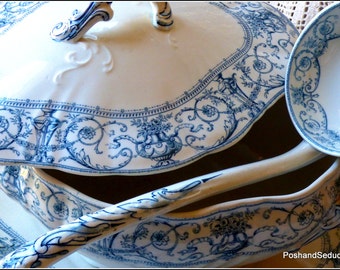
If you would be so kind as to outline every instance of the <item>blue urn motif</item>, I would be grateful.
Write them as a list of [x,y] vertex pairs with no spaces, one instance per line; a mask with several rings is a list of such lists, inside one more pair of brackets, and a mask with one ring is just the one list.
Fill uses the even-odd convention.
[[172,134],[170,135],[166,132],[171,128],[171,124],[167,120],[167,116],[159,115],[158,117],[154,118],[149,121],[145,120],[140,120],[135,123],[139,128],[138,137],[142,137],[142,140],[136,142],[136,152],[141,156],[145,158],[151,159],[157,162],[153,167],[162,166],[174,162],[171,158],[175,155],[181,150],[182,146],[182,142],[177,134]]
[[[188,42],[184,54],[191,54],[189,60],[183,59],[189,73],[178,70],[165,69],[165,79],[158,79],[154,90],[153,85],[137,83],[140,79],[133,78],[129,68],[126,73],[126,80],[135,80],[137,84],[132,86],[127,100],[121,101],[119,95],[130,87],[128,83],[113,80],[108,83],[99,84],[92,89],[97,79],[102,82],[116,76],[107,76],[109,72],[118,72],[119,52],[113,50],[112,46],[99,36],[85,37],[72,44],[51,41],[50,46],[61,50],[60,63],[51,63],[51,76],[32,80],[40,83],[30,85],[32,89],[17,96],[7,95],[12,87],[21,88],[10,80],[0,97],[0,161],[58,169],[83,174],[132,174],[160,172],[182,166],[206,155],[226,148],[240,140],[254,123],[284,92],[284,79],[286,64],[298,33],[290,21],[278,11],[263,3],[257,2],[208,2],[206,6],[228,25],[232,24],[240,30],[234,39],[233,33],[223,29],[223,23],[215,24],[218,30],[216,34],[212,30],[207,36],[210,40],[215,56],[210,57],[210,52],[203,45],[201,55],[197,55]],[[4,11],[0,16],[0,37],[7,41],[9,31],[15,31],[39,8],[50,8],[45,2],[38,3],[28,2],[23,3],[6,2],[0,9]],[[182,48],[173,39],[170,54],[182,59]],[[166,66],[177,68],[182,61],[173,61],[168,57],[156,59]],[[98,64],[101,68],[95,81],[86,75]],[[168,70],[181,73],[182,79],[177,82],[168,76]],[[171,35],[182,37],[179,26]],[[60,95],[49,95],[49,91],[61,91]],[[27,54],[28,47],[24,46],[19,52]],[[164,6],[164,16],[169,15],[168,8]],[[196,59],[205,65],[196,67]],[[167,55],[167,51],[162,47],[160,51]],[[79,19],[77,11],[72,18]],[[110,98],[102,102],[101,96]],[[1,47],[3,52],[11,48]],[[36,41],[41,39],[35,32]],[[40,97],[39,89],[44,89]],[[146,99],[140,103],[138,98]],[[163,87],[163,81],[169,88]]]

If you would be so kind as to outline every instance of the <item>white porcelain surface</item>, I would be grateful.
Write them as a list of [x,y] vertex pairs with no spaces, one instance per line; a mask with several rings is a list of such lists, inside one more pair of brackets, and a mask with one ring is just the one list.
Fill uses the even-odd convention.
[[[10,199],[2,190],[0,193],[0,203],[1,207],[0,212],[0,259],[4,256],[29,240],[37,237],[48,230],[38,219],[32,218],[32,214],[22,207],[18,201]],[[90,268],[93,266],[87,262],[82,255],[78,253],[74,253],[63,260],[54,264],[51,268]]]
[[[85,255],[95,265],[109,267],[183,267],[236,266],[270,257],[280,252],[295,250],[329,230],[340,225],[339,188],[340,163],[337,159],[332,167],[305,189],[289,195],[256,197],[230,201],[221,204],[217,204],[194,211],[182,211],[162,215],[135,223],[120,231],[92,244],[87,245],[79,252]],[[68,223],[80,216],[108,205],[89,198],[41,172],[29,166],[13,167],[3,167],[2,175],[2,189],[9,195],[17,200],[45,224],[52,227]],[[63,250],[75,243],[79,244],[89,238],[105,232],[107,224],[118,227],[120,223],[124,224],[125,219],[118,219],[108,215],[108,220],[102,215],[98,225],[89,227],[85,224],[95,215],[80,218],[81,229],[74,227],[61,227],[62,231],[52,231],[15,253],[12,259],[2,262],[4,266],[14,266],[21,262],[22,254],[34,247],[34,263],[42,263],[47,255],[52,258],[60,256],[55,251],[55,246],[66,232],[69,236],[62,246]],[[125,212],[138,218],[138,198],[127,202],[118,203],[114,208]],[[171,198],[177,197],[169,190],[154,191],[149,198],[143,197],[143,201],[150,201],[150,210],[154,207],[162,207],[156,203],[159,196]],[[293,179],[293,181],[301,181],[301,179]]]
[[340,156],[340,127],[339,123],[340,115],[339,103],[340,95],[339,87],[340,55],[340,3],[337,2],[321,12],[309,23],[299,37],[293,49],[287,72],[286,94],[289,111],[294,124],[303,138],[317,149],[323,152],[331,155]]
[[[264,2],[170,2],[174,17],[174,27],[168,32],[156,30],[150,22],[151,9],[148,2],[113,2],[114,16],[112,20],[98,23],[77,43],[54,42],[48,34],[57,23],[68,18],[75,8],[83,9],[87,2],[56,2],[42,4],[25,2],[24,6],[7,2],[1,6],[0,13],[6,23],[0,28],[0,57],[5,64],[0,64],[0,161],[4,163],[22,163],[38,167],[56,168],[76,174],[104,175],[109,174],[150,174],[174,169],[191,163],[209,153],[213,153],[231,146],[240,140],[259,117],[283,95],[284,80],[289,54],[297,37],[298,32],[289,20],[275,9]],[[13,44],[22,44],[18,50]]]
[[[108,206],[104,201],[112,203],[117,203],[150,190],[193,177],[226,168],[256,161],[283,153],[296,145],[301,139],[295,130],[288,115],[284,98],[281,98],[238,144],[224,151],[206,157],[198,162],[166,174],[139,177],[133,176],[96,177],[96,185],[92,184],[94,180],[84,176],[77,176],[46,169],[45,173],[29,166],[1,167],[1,188],[13,199],[17,200],[26,208],[33,213],[32,218],[37,218],[52,227],[66,223],[86,213],[91,213],[97,209]],[[163,222],[158,226],[154,226],[155,234],[169,223],[169,242],[164,245],[164,249],[151,239],[146,237],[147,246],[145,250],[149,250],[154,247],[153,254],[156,256],[165,252],[172,242],[178,239],[171,234],[175,232],[188,232],[190,236],[198,238],[203,234],[210,239],[209,229],[202,224],[210,217],[214,218],[217,214],[221,214],[222,220],[237,219],[235,213],[243,213],[244,208],[235,201],[246,198],[254,198],[261,199],[269,196],[291,194],[309,185],[331,165],[333,158],[327,157],[303,169],[259,183],[235,190],[204,200],[168,215],[162,215],[152,220]],[[151,263],[163,266],[160,262],[141,257],[144,253],[139,253],[141,245],[137,246],[133,252],[139,254],[136,260],[132,261],[132,257],[120,257],[118,252],[127,249],[116,242],[112,241],[113,237],[108,237],[97,244],[88,245],[85,258],[91,259],[93,265],[105,264],[109,267],[123,267],[135,265],[142,261],[142,266],[150,267]],[[272,256],[278,249],[274,249],[254,254],[250,257],[238,256],[249,264],[251,259],[257,261]],[[246,224],[259,228],[269,224],[271,219],[265,220],[259,223],[254,219],[244,220]],[[232,237],[224,243],[221,237],[211,239],[216,246],[222,246],[226,242],[226,248],[219,255],[228,253],[228,247]],[[281,226],[290,225],[291,219],[286,217],[293,217],[286,207],[287,212],[281,210],[279,215],[284,221]],[[190,225],[193,221],[200,225],[198,234],[193,234]],[[188,244],[190,240],[181,238],[181,245],[171,245],[177,250]],[[136,226],[128,231],[129,235],[139,235],[139,231]],[[102,201],[91,199],[81,194],[81,190]],[[310,237],[306,231],[300,230],[292,242],[305,233]],[[237,259],[227,261],[228,265],[238,265]],[[199,247],[207,254],[209,245]],[[61,181],[53,180],[45,174],[53,175]],[[68,183],[80,190],[74,190],[64,184]],[[248,240],[252,245],[252,231]],[[212,265],[221,263],[219,261],[211,261]],[[218,205],[225,202],[229,202],[222,207]],[[150,222],[139,223],[151,226]],[[35,175],[34,171],[39,171],[39,176]],[[242,254],[242,250],[238,250],[236,254]],[[104,260],[109,253],[109,261]],[[252,205],[253,201],[245,200]],[[210,204],[214,207],[206,209]],[[123,252],[127,256],[132,254]],[[272,121],[279,118],[281,121]],[[119,237],[125,234],[121,232]],[[339,204],[333,203],[334,207]]]
[[[0,222],[0,240],[1,238],[0,258],[25,242],[38,236],[48,229],[38,220],[32,217],[31,213],[22,207],[19,202],[11,199],[4,193],[0,192],[1,217]],[[287,259],[282,259],[282,254],[280,251],[278,254],[267,259],[253,263],[244,265],[243,267],[250,268],[280,268],[284,267],[289,268],[339,268],[339,261],[335,259]],[[298,250],[302,253],[308,253],[321,252],[325,254],[331,252],[334,254],[339,254],[340,233],[340,229],[336,228],[327,232],[308,244]],[[51,268],[95,268],[93,260],[91,264],[87,258],[79,253],[74,253],[56,264],[51,266]],[[115,268],[119,268],[119,263],[116,265],[111,263],[110,267]],[[19,215],[22,222],[16,222]],[[21,225],[25,222],[25,226]]]
[[[0,111],[3,115],[1,132],[3,136],[0,154],[5,152],[3,162],[12,164],[0,167],[0,187],[7,195],[3,202],[12,210],[0,209],[0,216],[4,221],[0,231],[14,246],[3,245],[7,252],[16,248],[26,240],[32,240],[45,231],[44,226],[36,226],[37,230],[28,231],[19,227],[20,223],[16,222],[12,212],[20,205],[14,205],[12,199],[16,200],[29,211],[21,217],[29,223],[42,223],[52,228],[69,222],[83,215],[110,205],[89,197],[52,178],[35,167],[56,168],[77,174],[114,174],[153,173],[183,166],[208,153],[217,151],[232,145],[243,137],[246,131],[282,94],[282,73],[286,65],[276,62],[272,62],[272,57],[277,56],[286,49],[285,56],[289,54],[288,44],[278,42],[279,47],[267,47],[262,51],[260,46],[252,48],[254,40],[261,41],[264,37],[245,35],[262,28],[271,37],[265,40],[269,42],[278,41],[277,36],[289,37],[292,42],[295,35],[281,30],[292,25],[281,25],[283,17],[264,4],[254,3],[249,4],[235,3],[226,5],[236,5],[228,12],[222,8],[221,18],[227,14],[232,18],[227,38],[238,27],[243,29],[236,34],[245,34],[244,45],[250,46],[245,55],[231,46],[225,49],[236,50],[227,54],[236,58],[223,59],[231,65],[220,74],[230,74],[235,71],[238,75],[247,73],[243,68],[252,66],[246,61],[254,58],[258,64],[270,63],[281,75],[271,77],[269,81],[277,86],[266,94],[256,96],[255,92],[267,89],[268,85],[262,85],[267,75],[273,75],[273,70],[267,74],[263,65],[255,66],[257,85],[242,85],[238,80],[245,82],[254,78],[241,76],[228,78],[227,89],[211,88],[211,92],[203,91],[189,98],[194,92],[193,88],[181,96],[183,89],[172,92],[174,96],[167,96],[163,103],[164,93],[158,96],[159,100],[154,99],[154,92],[147,92],[152,98],[146,98],[138,92],[132,92],[136,99],[127,98],[126,102],[132,102],[131,109],[128,104],[125,110],[138,114],[133,117],[139,119],[119,131],[123,133],[134,127],[134,132],[123,138],[130,142],[129,146],[125,142],[120,145],[116,137],[118,129],[105,128],[111,125],[121,124],[126,111],[117,111],[107,106],[125,104],[125,96],[115,95],[119,100],[104,99],[103,108],[96,99],[102,100],[102,95],[89,91],[90,97],[76,88],[60,89],[54,92],[52,99],[47,99],[48,91],[35,92],[36,85],[29,81],[9,79],[1,80],[4,71],[0,69],[0,83],[18,85],[25,83],[32,86],[31,92],[20,101],[5,89],[5,95],[10,95],[0,100],[3,106]],[[303,190],[289,195],[281,196],[262,196],[238,200],[223,199],[223,203],[188,211],[160,215],[150,220],[142,221],[133,226],[90,245],[64,260],[75,267],[97,266],[106,267],[210,267],[220,266],[230,267],[261,260],[288,250],[296,250],[318,237],[339,224],[339,160],[330,170]],[[130,140],[134,135],[141,138],[137,127],[150,122],[146,134],[157,125],[162,130],[157,129],[154,138],[161,141],[157,146],[169,145],[166,140],[171,132],[182,126],[176,122],[176,117],[165,118],[164,107],[169,113],[177,114],[176,110],[195,117],[190,128],[201,123],[212,129],[190,130],[196,135],[203,130],[209,131],[209,140],[204,140],[202,149],[197,149],[194,155],[186,148],[189,144],[180,144],[185,154],[178,153],[173,155],[166,161],[140,155],[138,146],[144,141]],[[140,161],[137,165],[132,161],[119,168],[106,167],[105,136],[110,137],[110,150],[125,147],[126,152],[135,151],[133,157]],[[129,12],[142,17],[134,24],[129,20],[116,16],[118,26],[121,18],[123,30],[115,35],[126,38],[125,32],[129,26],[134,30],[140,26],[151,27],[147,14],[150,6],[139,3],[132,3],[141,9],[130,9]],[[116,28],[116,23],[94,27],[84,42],[92,43],[94,35],[98,33],[98,38],[108,38],[105,33]],[[57,256],[49,245],[57,242],[61,239],[58,234],[53,237],[49,234],[45,251],[35,257],[37,264],[45,255]],[[237,87],[254,90],[247,101],[241,100],[241,96],[236,92],[227,98],[223,91],[241,89]],[[10,39],[13,32],[19,25],[4,25],[3,35]],[[154,114],[136,106],[141,102],[150,102],[155,104],[156,109],[147,103],[143,105],[158,112]],[[39,12],[48,6],[28,3],[26,7]],[[180,50],[179,39],[170,38],[167,42],[176,50]],[[99,45],[98,48],[89,47],[89,51],[95,55],[108,52]],[[64,16],[64,8],[56,8],[52,18],[60,20],[59,12]],[[207,73],[203,81],[223,66],[221,62]],[[221,111],[227,114],[226,126],[221,125],[222,117]],[[64,78],[77,70],[70,69],[59,78]],[[85,240],[77,235],[71,241],[79,243]],[[154,140],[150,139],[144,145],[152,149]],[[217,37],[223,39],[226,32],[223,27]],[[117,61],[105,61],[115,70]],[[179,82],[192,81],[190,77],[184,75]],[[127,33],[137,40],[142,39],[142,30],[137,36]],[[34,19],[19,12],[26,22]],[[274,138],[281,142],[290,134],[282,134],[281,138]],[[72,99],[72,103],[64,103],[59,98]],[[224,137],[229,127],[235,127],[229,135]],[[64,62],[64,58],[57,58],[53,64]],[[98,62],[90,60],[88,66],[96,66]],[[15,68],[15,62],[9,62],[8,69]],[[12,266],[16,264],[15,260],[8,262],[6,266]],[[43,86],[45,79],[41,73],[39,78]],[[254,101],[259,103],[264,102],[261,108],[254,105]],[[3,224],[15,224],[11,230]],[[177,102],[181,105],[177,108],[170,107]],[[195,104],[191,107],[180,107],[184,104]],[[169,195],[165,190],[156,195]],[[123,14],[118,6],[115,13]],[[19,56],[15,59],[20,62],[25,60]],[[26,69],[34,73],[40,69]],[[95,85],[86,81],[85,84],[90,87]],[[255,99],[260,96],[264,99],[259,102]],[[219,115],[218,119],[205,118],[214,116]],[[177,5],[173,5],[174,14],[181,14],[175,12]],[[210,145],[210,140],[220,142]],[[25,252],[25,247],[18,252],[20,259],[20,252]],[[51,54],[42,55],[50,59]],[[223,111],[220,104],[228,108]],[[52,51],[54,46],[46,46]],[[269,57],[268,51],[275,53]],[[145,74],[137,74],[141,79]],[[116,204],[124,208],[124,203]],[[24,49],[36,46],[31,44]],[[186,97],[190,100],[181,103]],[[207,63],[213,58],[209,55]],[[164,123],[173,125],[163,127]],[[67,157],[62,155],[68,150]],[[207,72],[207,68],[203,68],[203,73]],[[202,35],[201,39],[210,38]],[[281,184],[274,189],[281,189]],[[14,94],[21,95],[20,90]],[[98,74],[104,77],[101,70]],[[70,79],[71,85],[76,82]],[[1,191],[0,200],[4,197]],[[48,28],[47,24],[40,28]],[[68,135],[75,140],[70,141]],[[214,102],[221,99],[222,103]],[[237,101],[239,104],[228,103]],[[173,193],[169,198],[175,198]],[[13,10],[17,8],[14,3]],[[12,241],[17,238],[18,242]]]

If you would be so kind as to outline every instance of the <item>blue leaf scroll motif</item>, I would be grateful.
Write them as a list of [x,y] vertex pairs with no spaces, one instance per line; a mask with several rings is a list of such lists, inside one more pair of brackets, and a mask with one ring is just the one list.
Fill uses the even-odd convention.
[[14,162],[49,167],[57,167],[67,171],[96,174],[127,174],[146,173],[171,169],[188,163],[198,158],[232,144],[239,140],[266,109],[283,94],[285,65],[298,33],[289,20],[274,8],[266,4],[258,2],[226,3],[210,2],[216,10],[234,18],[243,30],[244,44],[231,55],[227,55],[213,67],[190,89],[184,89],[183,94],[173,101],[140,110],[113,110],[73,103],[67,103],[51,100],[24,100],[4,98],[0,99],[0,149],[2,162]]
[[[218,211],[196,220],[159,217],[151,221],[142,222],[136,227],[121,233],[113,235],[95,243],[90,247],[85,248],[87,253],[94,252],[98,255],[118,261],[133,265],[137,262],[141,265],[153,267],[196,267],[205,266],[218,261],[223,262],[229,262],[232,267],[239,257],[266,256],[283,250],[288,251],[299,242],[301,246],[311,235],[315,235],[310,241],[321,235],[324,231],[321,227],[325,226],[325,216],[331,216],[335,209],[330,212],[321,205],[322,196],[331,196],[336,201],[338,196],[332,187],[327,187],[324,192],[317,192],[299,201],[293,201],[277,205],[273,202],[269,202],[261,206],[255,204],[238,207],[229,211]],[[332,224],[335,228],[339,223],[339,215]],[[258,224],[258,219],[262,220],[261,224]]]
[[[313,26],[309,32],[305,34],[299,48],[293,56],[291,75],[289,84],[290,92],[288,96],[291,103],[290,108],[295,106],[298,108],[293,116],[301,127],[301,132],[308,138],[309,138],[323,149],[331,151],[340,151],[340,133],[336,130],[332,130],[329,126],[329,117],[324,107],[324,102],[322,102],[322,89],[319,88],[321,75],[326,70],[321,70],[320,57],[328,52],[329,48],[329,43],[334,40],[340,38],[339,27],[336,25],[339,24],[339,15],[330,10],[325,16],[313,22]],[[339,6],[333,8],[339,9]]]
[[[267,199],[255,202],[245,202],[229,207],[223,207],[194,216],[161,215],[149,220],[141,220],[136,225],[83,247],[81,252],[90,258],[104,258],[114,263],[125,263],[133,266],[140,265],[154,267],[198,267],[213,263],[229,263],[232,267],[241,258],[251,258],[255,256],[261,256],[268,257],[280,251],[289,251],[314,240],[328,230],[338,227],[340,222],[340,183],[338,178],[334,177],[326,182],[317,189],[313,189],[302,196],[284,200],[275,200]],[[0,170],[1,181],[0,187],[5,193],[19,201],[21,205],[31,212],[48,227],[55,228],[63,224],[72,222],[83,215],[92,213],[108,205],[100,202],[95,203],[87,197],[83,197],[78,192],[57,184],[48,182],[35,173],[34,168],[27,166],[3,166]],[[152,193],[136,203],[120,203],[118,208],[136,218],[139,205],[145,207],[147,201],[156,208],[163,207],[163,204],[156,203],[159,197],[165,198],[169,201],[174,200],[184,192],[195,188],[200,182],[193,179],[191,183],[174,192],[166,189]],[[53,241],[58,241],[58,235],[49,235],[42,243],[46,248],[46,254],[38,254],[42,260],[45,256],[59,256],[52,253]],[[86,238],[94,236],[99,232],[95,226],[92,232],[82,238],[82,232],[77,233],[75,238],[69,238],[70,242],[65,244],[65,251],[68,245],[81,245]],[[114,220],[103,220],[98,223],[98,228],[106,226]],[[123,220],[115,220],[118,224]]]
[[0,35],[4,34],[6,32],[17,23],[22,20],[26,16],[33,12],[34,10],[38,8],[46,2],[28,1],[3,1],[0,5]]

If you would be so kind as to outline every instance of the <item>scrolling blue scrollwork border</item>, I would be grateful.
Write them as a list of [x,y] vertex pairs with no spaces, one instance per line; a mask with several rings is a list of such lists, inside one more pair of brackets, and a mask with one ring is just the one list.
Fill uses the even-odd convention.
[[340,5],[337,4],[330,7],[317,17],[300,36],[296,48],[292,53],[292,60],[288,68],[287,80],[287,92],[288,106],[294,121],[299,127],[299,131],[309,142],[330,153],[339,153],[340,149],[340,134],[338,130],[333,130],[329,128],[329,122],[325,105],[322,99],[325,94],[321,94],[323,90],[319,87],[322,74],[327,71],[321,67],[320,61],[320,57],[328,53],[330,46],[330,42],[340,38]]
[[26,1],[3,1],[1,2],[0,3],[0,35],[4,34],[8,31],[17,23],[24,19],[25,17],[33,12],[42,5],[48,2]]
[[64,170],[83,173],[102,174],[119,173],[123,174],[146,173],[174,168],[188,163],[198,158],[232,144],[239,140],[266,109],[283,94],[285,66],[298,33],[296,29],[286,17],[268,4],[259,2],[242,2],[228,3],[212,2],[211,5],[228,16],[232,16],[244,31],[244,44],[232,55],[227,55],[214,67],[191,89],[183,91],[183,95],[174,101],[141,110],[114,110],[71,103],[64,103],[51,100],[20,100],[3,97],[0,101],[0,162],[22,163],[46,167],[58,167]]
[[[109,263],[121,263],[134,266],[169,267],[193,267],[206,266],[212,263],[226,263],[233,266],[241,262],[246,262],[248,258],[266,258],[282,251],[294,251],[317,238],[325,232],[339,226],[340,222],[340,190],[339,173],[329,178],[325,178],[308,186],[309,191],[278,199],[265,198],[216,208],[192,216],[183,214],[179,216],[168,214],[145,220],[141,220],[135,225],[90,244],[84,246],[80,252],[96,262],[108,260]],[[43,179],[31,166],[2,166],[0,174],[1,178],[0,187],[8,195],[16,200],[48,227],[53,228],[72,222],[83,215],[90,214],[108,205],[91,199],[59,183],[51,183]],[[45,256],[58,256],[53,250],[53,241],[58,241],[63,232],[59,234],[46,236],[46,253],[37,256],[37,262]],[[138,209],[134,203],[130,205],[123,202],[119,205],[128,213],[135,214]],[[81,245],[80,239],[87,240],[78,235],[78,229],[74,233],[74,239],[77,245]],[[161,193],[173,200],[173,189],[169,194],[165,188]],[[152,200],[157,199],[157,195],[153,197],[146,196],[143,200]],[[110,222],[124,222],[110,217]],[[104,218],[101,222],[107,225],[108,220]],[[193,179],[189,186],[197,184]],[[79,230],[80,235],[86,231]]]
[[[84,254],[93,253],[104,258],[133,265],[138,264],[153,267],[197,267],[213,264],[219,261],[219,265],[225,263],[230,266],[237,265],[239,260],[243,263],[255,256],[259,258],[265,258],[273,255],[281,251],[293,251],[300,248],[307,241],[312,241],[328,230],[327,226],[331,225],[333,229],[339,226],[339,204],[336,207],[339,190],[333,186],[329,186],[322,190],[302,199],[282,203],[272,202],[242,206],[224,211],[218,211],[198,219],[182,219],[158,217],[151,221],[142,222],[134,228],[111,236],[84,248]],[[331,196],[334,204],[330,209],[325,209],[322,202],[324,196]],[[336,211],[338,214],[334,219],[333,216]],[[328,218],[332,221],[327,225]],[[259,220],[263,221],[258,224]]]

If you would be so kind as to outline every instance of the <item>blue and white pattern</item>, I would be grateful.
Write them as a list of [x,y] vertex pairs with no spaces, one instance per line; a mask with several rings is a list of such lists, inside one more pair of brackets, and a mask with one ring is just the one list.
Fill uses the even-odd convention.
[[[340,228],[336,228],[326,233],[319,239],[318,240],[320,241],[320,245],[319,249],[322,253],[327,254],[340,254]],[[334,258],[334,256],[332,257],[323,258],[314,266],[317,268],[340,268],[340,262],[339,258]]]
[[[242,138],[253,123],[284,93],[284,77],[290,52],[298,35],[298,31],[287,18],[274,8],[265,3],[255,2],[237,2],[227,3],[211,2],[217,11],[232,17],[243,30],[244,44],[231,55],[227,55],[201,78],[198,82],[193,82],[192,89],[183,89],[183,94],[174,100],[143,109],[129,110],[116,110],[83,104],[70,103],[53,100],[21,100],[4,97],[0,98],[0,162],[20,163],[53,168],[57,167],[64,170],[86,174],[127,174],[150,173],[163,171],[187,164],[205,155],[232,145]],[[10,21],[5,19],[4,25],[10,25]],[[12,15],[21,19],[21,13]]]
[[[31,213],[22,207],[17,201],[10,198],[0,190],[0,204],[1,206],[0,211],[1,215],[0,222],[0,260],[8,254],[12,252],[31,239],[34,239],[43,233],[47,231],[47,229],[39,220],[34,218]],[[93,267],[85,259],[80,253],[75,253],[49,267],[58,269],[63,268],[70,268],[74,269],[76,268],[85,269]]]
[[[321,65],[321,58],[327,55],[334,61],[340,62],[340,59],[334,59],[333,52],[330,47],[336,48],[340,43],[335,43],[331,45],[332,42],[339,42],[340,34],[340,4],[334,4],[330,7],[319,14],[300,36],[292,53],[287,75],[287,94],[288,106],[294,122],[298,127],[299,132],[304,138],[318,149],[331,155],[340,156],[340,141],[339,120],[338,115],[332,128],[329,126],[330,118],[332,113],[337,113],[339,106],[337,102],[336,112],[332,111],[330,100],[325,98],[331,90],[325,88],[326,83],[321,86],[322,80],[329,71]],[[328,78],[328,80],[337,79],[337,78]],[[335,93],[339,89],[333,89]],[[330,81],[329,85],[332,85]]]
[[0,220],[0,258],[1,258],[20,247],[20,246],[26,242],[26,240],[9,226],[1,219]]
[[78,192],[71,189],[68,186],[64,187],[61,183],[57,184],[48,182],[35,173],[35,169],[29,166],[0,166],[0,187],[6,194],[20,203],[25,208],[33,214],[44,224],[49,228],[53,228],[72,221],[82,216],[96,211],[109,205],[102,203],[95,204],[91,203],[87,197],[78,196]]
[[30,14],[31,13],[46,2],[28,1],[3,1],[1,2],[0,3],[0,35],[1,35],[8,31],[13,26],[17,23],[24,19],[24,17]]
[[[83,247],[80,252],[94,261],[103,261],[113,265],[117,263],[128,266],[167,267],[201,267],[216,263],[233,266],[251,259],[267,258],[282,251],[294,251],[340,224],[340,206],[339,173],[335,173],[332,177],[322,179],[308,192],[290,199],[279,199],[263,198],[257,201],[232,204],[211,211],[207,210],[196,217],[161,215],[146,221],[140,220],[137,224]],[[87,223],[92,217],[95,211],[108,205],[101,203],[95,204],[86,197],[60,184],[50,183],[39,176],[31,166],[8,166],[1,169],[1,187],[5,193],[17,200],[47,226],[53,228],[74,221],[82,215],[89,214],[76,222],[82,224],[81,228],[74,227],[73,233],[62,246],[65,251],[69,248],[85,244],[88,240],[106,230],[109,225],[118,227],[126,221],[120,217],[101,218],[96,226],[87,227]],[[37,266],[48,257],[58,257],[60,253],[54,251],[55,245],[61,241],[63,232],[48,234],[34,244],[30,243],[13,256],[12,261],[6,261],[6,267],[20,263],[20,259],[26,251],[33,252],[34,265]],[[170,200],[184,192],[164,188],[154,192],[142,200],[129,203],[119,203],[115,209],[135,219],[141,218],[138,207],[139,203],[150,201],[150,210],[165,206],[164,197]],[[194,189],[199,184],[196,179],[186,186],[187,190]],[[338,170],[339,163],[331,168],[334,171]],[[162,205],[156,203],[161,197]],[[65,232],[70,233],[69,227]],[[36,249],[32,250],[32,244]]]

